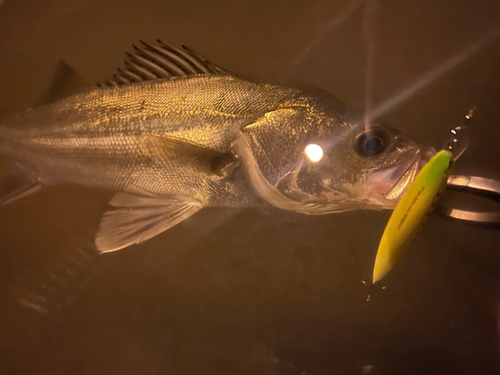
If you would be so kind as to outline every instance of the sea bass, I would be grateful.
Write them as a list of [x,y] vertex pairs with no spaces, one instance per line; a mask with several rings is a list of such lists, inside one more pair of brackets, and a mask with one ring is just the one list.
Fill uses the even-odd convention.
[[[71,183],[117,191],[109,203],[114,207],[104,214],[96,238],[96,246],[100,252],[114,251],[146,240],[177,224],[204,207],[231,207],[270,204],[279,208],[307,214],[324,214],[357,209],[389,209],[394,207],[400,195],[432,152],[393,129],[380,124],[364,125],[361,117],[332,95],[319,90],[282,86],[245,79],[220,68],[186,47],[178,49],[159,41],[155,45],[144,43],[130,54],[113,78],[98,86],[86,85],[68,66],[61,65],[62,76],[42,105],[0,120],[0,153],[11,160],[25,180],[24,184],[5,191],[0,203],[9,203],[51,184]],[[0,178],[0,186],[12,186],[12,176]]]

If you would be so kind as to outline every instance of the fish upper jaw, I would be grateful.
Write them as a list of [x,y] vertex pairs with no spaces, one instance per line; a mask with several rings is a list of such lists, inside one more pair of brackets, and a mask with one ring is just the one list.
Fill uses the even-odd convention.
[[381,209],[393,209],[396,205],[404,192],[414,179],[422,167],[429,161],[432,156],[436,154],[436,150],[432,147],[421,147],[412,158],[395,166],[376,172],[367,179],[367,185],[368,201]]

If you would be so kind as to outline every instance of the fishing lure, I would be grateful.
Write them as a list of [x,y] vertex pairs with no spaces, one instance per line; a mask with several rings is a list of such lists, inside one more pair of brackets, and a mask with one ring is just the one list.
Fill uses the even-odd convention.
[[[460,126],[451,130],[453,136],[448,140],[443,148],[426,163],[402,196],[391,216],[384,231],[378,248],[373,270],[372,283],[377,283],[391,270],[403,255],[409,245],[423,225],[438,200],[440,194],[445,187],[454,163],[462,154],[468,146],[468,141],[464,138],[459,138],[458,133],[466,127]],[[470,120],[470,114],[465,119]]]

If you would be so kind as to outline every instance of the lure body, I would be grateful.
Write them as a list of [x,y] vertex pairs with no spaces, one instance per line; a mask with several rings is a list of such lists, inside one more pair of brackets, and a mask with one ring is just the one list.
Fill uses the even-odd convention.
[[447,150],[441,150],[433,157],[429,161],[416,176],[413,182],[402,196],[398,204],[394,210],[383,233],[378,249],[373,271],[372,282],[375,283],[381,280],[395,265],[404,253],[407,247],[432,211],[440,193],[445,187],[454,162],[453,154]]

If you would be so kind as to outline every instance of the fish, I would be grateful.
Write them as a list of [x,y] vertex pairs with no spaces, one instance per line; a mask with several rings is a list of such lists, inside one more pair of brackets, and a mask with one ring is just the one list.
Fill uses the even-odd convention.
[[114,191],[109,210],[104,213],[95,238],[95,244],[100,253],[112,252],[147,240],[183,221],[204,207],[247,207],[267,205],[304,214],[319,215],[359,209],[392,209],[417,172],[433,153],[432,149],[407,137],[400,132],[380,122],[364,124],[362,115],[333,95],[317,88],[270,83],[232,73],[216,65],[188,47],[177,48],[159,40],[153,44],[141,41],[127,57],[114,76],[97,85],[90,84],[65,63],[60,62],[50,89],[38,106],[0,119],[0,156],[5,157],[14,171],[0,176],[0,204],[11,203],[53,184],[74,184]]

